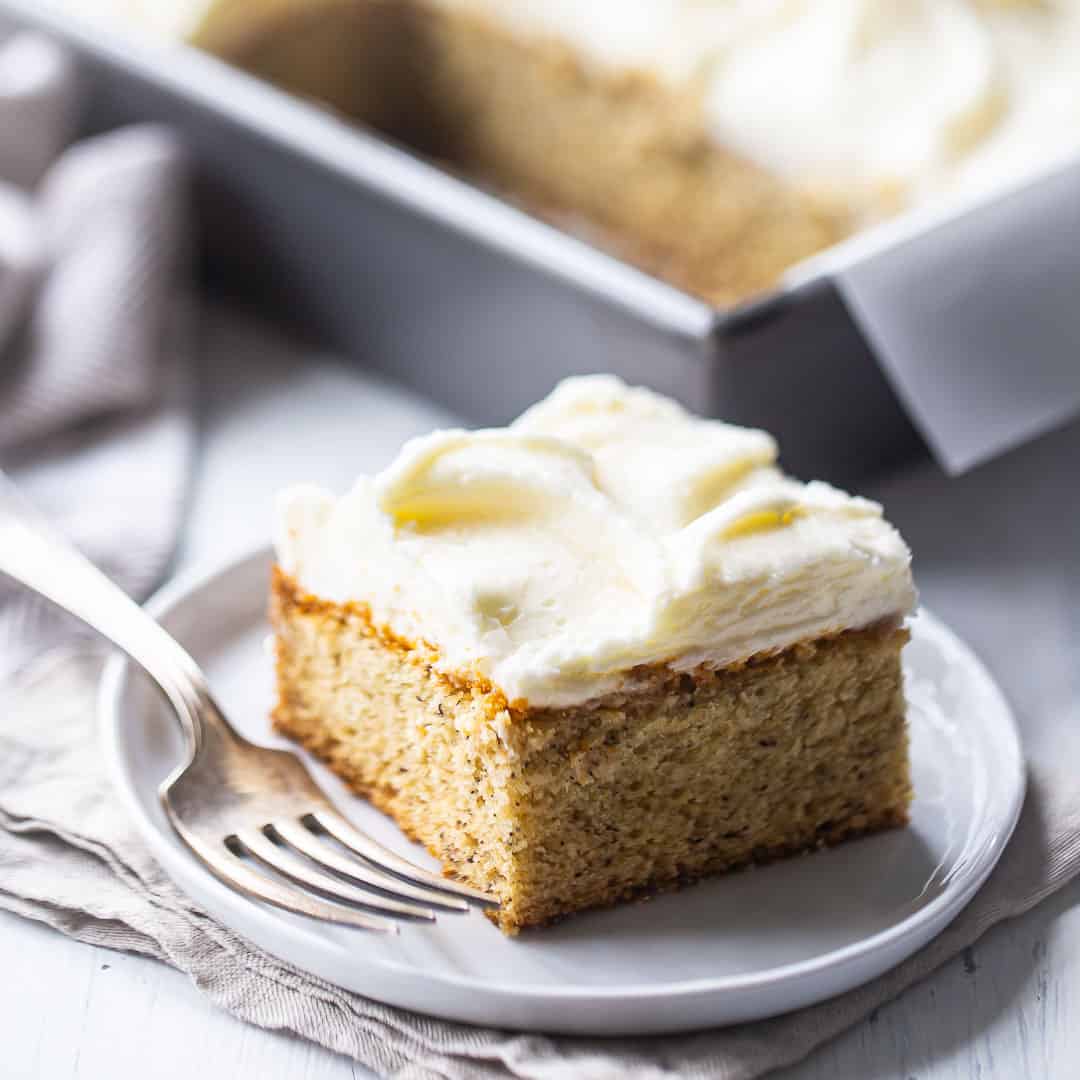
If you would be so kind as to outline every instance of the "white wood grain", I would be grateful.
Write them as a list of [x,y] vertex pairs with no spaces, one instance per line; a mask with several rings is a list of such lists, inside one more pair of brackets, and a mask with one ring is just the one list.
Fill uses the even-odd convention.
[[79,944],[38,925],[0,913],[0,1077],[9,1080],[240,1080],[246,1076],[273,1080],[360,1080],[374,1075],[337,1056],[286,1034],[259,1030],[242,1023],[208,1003],[185,976],[161,964],[146,959]]
[[1080,1077],[1080,883],[1075,883],[1022,918],[993,928],[980,943],[927,980],[794,1068],[777,1074],[779,1080],[822,1080],[841,1077],[935,1080],[1063,1080]]
[[[290,1036],[251,1028],[210,1006],[184,976],[157,963],[75,943],[41,927],[4,915],[0,916],[0,1032],[3,1046],[0,1073],[7,1080],[245,1080],[348,1080],[371,1077],[368,1071]],[[1072,1080],[1080,1073],[1080,884],[1076,884],[1017,921],[997,927],[975,948],[796,1067],[778,1074],[778,1080],[910,1080]]]

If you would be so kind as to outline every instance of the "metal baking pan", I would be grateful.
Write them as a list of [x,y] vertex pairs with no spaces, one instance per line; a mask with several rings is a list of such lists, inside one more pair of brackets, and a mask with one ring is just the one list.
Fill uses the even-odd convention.
[[41,9],[33,0],[0,0],[0,25],[42,28],[72,45],[86,66],[88,131],[136,121],[164,121],[181,130],[194,150],[205,270],[212,282],[289,319],[333,346],[416,387],[480,424],[504,422],[547,391],[567,373],[608,370],[671,394],[696,410],[777,433],[789,469],[846,484],[924,454],[927,450],[827,272],[811,276],[731,311],[720,311],[648,276],[378,138],[191,49],[143,47]]

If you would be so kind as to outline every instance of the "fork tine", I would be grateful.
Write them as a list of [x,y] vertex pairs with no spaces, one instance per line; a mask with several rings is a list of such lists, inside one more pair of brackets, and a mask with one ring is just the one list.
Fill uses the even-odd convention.
[[170,814],[170,818],[182,838],[210,870],[227,885],[243,893],[285,910],[313,918],[354,928],[393,934],[398,934],[397,924],[380,917],[322,902],[297,890],[285,887],[263,874],[251,869],[225,844],[221,845],[221,850],[204,842]]
[[486,907],[495,908],[499,906],[497,901],[481,890],[427,871],[404,859],[358,830],[336,812],[320,809],[307,816],[339,842],[359,856],[373,864],[379,869],[457,896],[461,896]]
[[436,915],[431,909],[390,899],[355,887],[318,870],[274,842],[261,831],[247,829],[236,832],[235,839],[246,852],[278,873],[302,886],[337,902],[358,905],[391,915],[404,916],[427,921],[435,921]]
[[394,894],[400,897],[421,901],[452,912],[467,912],[470,906],[465,900],[407,883],[401,879],[381,872],[356,859],[339,854],[331,845],[321,840],[306,827],[291,819],[272,822],[272,828],[287,844],[324,868],[349,880]]

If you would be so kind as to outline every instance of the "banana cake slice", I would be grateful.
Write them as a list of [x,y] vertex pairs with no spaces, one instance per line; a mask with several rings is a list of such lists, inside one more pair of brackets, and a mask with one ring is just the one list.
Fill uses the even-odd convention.
[[496,921],[507,933],[733,868],[906,823],[910,790],[901,654],[915,597],[908,549],[877,504],[782,474],[770,435],[694,417],[672,401],[606,376],[569,379],[505,430],[438,432],[407,444],[389,468],[340,497],[312,486],[288,489],[279,498],[272,604],[279,698],[274,717],[277,729],[303,744],[441,861],[447,873],[488,891],[502,903]]

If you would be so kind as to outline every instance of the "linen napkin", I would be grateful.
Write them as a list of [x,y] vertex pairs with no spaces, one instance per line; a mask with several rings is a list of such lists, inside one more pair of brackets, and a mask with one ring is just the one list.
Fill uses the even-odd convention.
[[[179,532],[193,433],[184,349],[188,307],[179,284],[187,237],[183,152],[170,134],[156,128],[135,128],[83,142],[59,154],[72,132],[79,92],[78,75],[64,53],[42,37],[23,34],[0,43],[0,464],[78,546],[130,591],[142,595],[161,578]],[[69,631],[68,623],[45,605],[0,581],[0,675]]]
[[[922,580],[971,619],[961,630],[975,637],[993,627],[998,605],[1005,613],[1002,641],[1038,622],[1042,636],[1001,675],[1015,700],[1047,705],[1046,725],[1028,708],[1020,708],[1031,768],[1029,798],[1017,833],[995,873],[967,910],[929,947],[881,979],[829,1002],[774,1020],[696,1035],[615,1041],[516,1034],[430,1019],[347,993],[275,960],[208,917],[178,890],[149,856],[111,791],[97,744],[94,705],[101,653],[83,646],[50,652],[0,684],[0,906],[81,940],[154,957],[185,971],[209,998],[246,1022],[292,1032],[394,1077],[683,1077],[750,1078],[798,1059],[958,953],[997,921],[1024,912],[1080,870],[1080,794],[1072,764],[1080,753],[1080,725],[1058,661],[1071,616],[1058,580],[1068,552],[1080,552],[1080,537],[1062,527],[1061,510],[1070,479],[1051,485],[1055,463],[1080,456],[1080,436],[1066,446],[1030,447],[985,481],[978,472],[946,497],[930,480],[891,491],[889,509],[917,548],[936,559]],[[0,458],[112,576],[139,592],[162,572],[181,515],[184,463],[191,432],[181,395],[170,381],[179,367],[163,308],[175,267],[170,228],[183,218],[171,194],[180,156],[163,133],[137,130],[83,145],[56,164],[6,174],[0,135],[0,173],[35,186],[27,211],[44,253],[9,305],[23,311],[18,330],[0,356]],[[0,658],[38,653],[66,633],[66,626],[8,585],[0,584]],[[955,551],[955,521],[978,522],[980,543],[958,569]],[[6,115],[29,99],[0,91],[0,133],[19,129]],[[1004,565],[1017,592],[1002,598],[985,584]],[[71,73],[54,53],[54,92],[65,93]],[[39,80],[36,109],[50,98]],[[1053,592],[1028,578],[1043,573]],[[12,54],[0,49],[0,74]],[[138,241],[153,236],[153,251]]]

